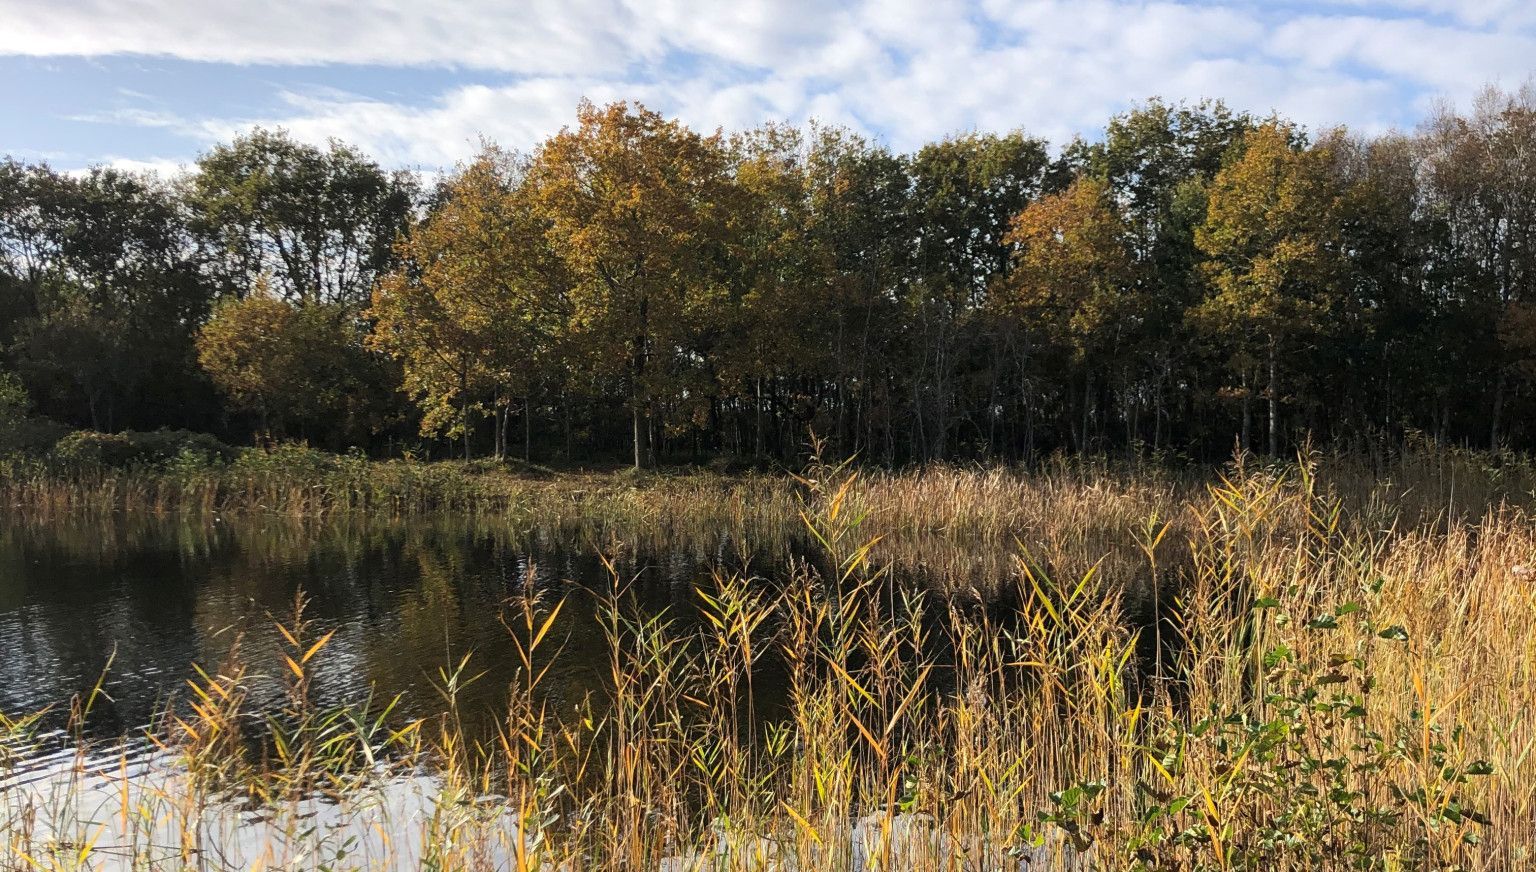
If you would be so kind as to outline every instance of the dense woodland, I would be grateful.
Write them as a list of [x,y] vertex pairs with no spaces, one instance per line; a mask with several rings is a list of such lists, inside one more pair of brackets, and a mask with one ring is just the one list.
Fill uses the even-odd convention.
[[1314,131],[1223,107],[1150,102],[1111,120],[1102,138],[1055,146],[1022,132],[963,134],[902,155],[844,128],[817,126],[702,133],[635,105],[581,106],[572,125],[523,155],[487,144],[474,161],[441,178],[391,171],[341,142],[322,149],[261,129],[205,153],[184,176],[168,179],[101,168],[75,174],[10,159],[0,164],[0,371],[38,415],[90,430],[178,428],[213,432],[235,443],[300,438],[323,448],[575,461],[624,458],[638,465],[712,457],[792,458],[814,430],[837,452],[885,463],[1133,450],[1223,456],[1239,441],[1256,452],[1284,452],[1305,438],[1347,445],[1422,437],[1457,444],[1532,448],[1536,434],[1536,91],[1488,91],[1467,111],[1440,109],[1409,135]]

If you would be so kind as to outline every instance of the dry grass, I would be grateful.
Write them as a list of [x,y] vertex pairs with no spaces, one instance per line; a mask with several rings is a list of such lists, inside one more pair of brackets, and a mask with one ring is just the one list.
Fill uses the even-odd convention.
[[[471,744],[455,706],[469,668],[438,676],[447,714],[432,723],[387,726],[383,707],[367,715],[312,712],[303,695],[308,660],[326,657],[323,628],[309,626],[300,610],[285,626],[292,662],[290,709],[272,731],[286,748],[241,741],[239,656],[207,674],[194,692],[201,709],[159,736],[184,774],[137,789],[123,778],[119,799],[76,813],[70,794],[94,790],[83,775],[46,795],[13,790],[0,795],[0,816],[16,868],[103,868],[127,849],[141,868],[269,867],[565,870],[1504,869],[1528,868],[1536,838],[1536,527],[1508,498],[1522,486],[1506,466],[1464,457],[1429,469],[1328,460],[1274,468],[1236,468],[1207,479],[1064,466],[1030,478],[1008,471],[935,470],[864,478],[821,466],[795,484],[737,496],[741,513],[801,513],[822,558],[797,566],[786,581],[718,574],[696,585],[700,619],[639,613],[622,577],[613,578],[600,613],[608,651],[608,693],[572,706],[550,703],[540,681],[559,654],[558,601],[529,592],[505,607],[521,675],[497,740]],[[948,583],[935,588],[890,571],[888,555],[930,552],[922,543],[943,540],[950,549],[930,559]],[[209,815],[226,808],[231,790],[261,809],[261,824],[240,829]],[[1006,556],[987,557],[990,589],[960,581],[967,547]],[[645,512],[672,510],[671,495],[644,498]]]

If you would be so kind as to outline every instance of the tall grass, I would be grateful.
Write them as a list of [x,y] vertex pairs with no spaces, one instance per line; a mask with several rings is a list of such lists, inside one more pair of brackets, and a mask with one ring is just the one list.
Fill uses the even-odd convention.
[[[604,693],[579,700],[554,695],[546,677],[560,663],[559,593],[527,585],[502,613],[519,662],[511,705],[494,737],[477,740],[464,729],[458,702],[479,674],[472,655],[436,677],[445,715],[427,722],[394,724],[386,706],[325,713],[306,699],[305,675],[326,652],[327,631],[305,620],[302,601],[282,620],[289,698],[281,716],[255,727],[245,709],[240,651],[203,673],[157,738],[177,762],[153,780],[85,773],[0,795],[0,819],[17,868],[98,868],[125,856],[142,868],[397,868],[538,870],[1527,869],[1536,840],[1536,675],[1536,530],[1491,471],[1399,469],[1390,490],[1367,463],[1341,469],[1306,457],[1298,465],[1232,468],[1207,480],[1061,468],[1032,482],[1006,472],[947,470],[866,478],[847,468],[818,466],[785,490],[819,553],[777,581],[719,571],[696,584],[696,614],[643,612],[615,563],[599,596],[608,675]],[[1019,534],[989,584],[926,585],[891,569],[888,541],[913,528],[946,535],[956,576],[966,540],[996,551],[998,535]]]

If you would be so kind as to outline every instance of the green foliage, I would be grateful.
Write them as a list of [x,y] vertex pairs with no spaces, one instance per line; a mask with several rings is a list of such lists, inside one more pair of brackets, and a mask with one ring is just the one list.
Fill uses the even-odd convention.
[[31,415],[31,400],[21,379],[12,373],[0,370],[0,456],[12,454],[35,457],[45,454],[69,431],[69,427]]
[[31,402],[25,387],[19,378],[12,373],[0,370],[0,429],[13,426],[25,418],[30,410]]
[[356,312],[366,304],[373,281],[392,265],[395,236],[403,230],[417,192],[410,174],[386,172],[351,146],[334,141],[325,150],[298,141],[285,132],[257,129],[201,156],[188,196],[195,229],[213,244],[215,257],[232,287],[248,287],[265,276],[280,299],[297,304],[328,303]]
[[125,469],[200,466],[216,466],[232,462],[240,452],[207,434],[174,430],[160,430],[147,432],[124,431],[117,433],[104,433],[89,431],[74,431],[59,439],[52,449],[52,458],[71,467]]
[[344,457],[312,447],[304,442],[279,442],[268,449],[248,449],[241,451],[234,465],[234,470],[238,472],[282,475],[295,481],[318,481],[343,468],[346,461]]
[[139,405],[174,404],[194,390],[195,369],[190,358],[191,331],[206,315],[214,289],[203,272],[177,192],[157,179],[100,167],[80,176],[58,175],[45,166],[24,167],[7,161],[0,178],[0,315],[7,315],[0,337],[39,406],[48,415],[108,430],[134,421]]

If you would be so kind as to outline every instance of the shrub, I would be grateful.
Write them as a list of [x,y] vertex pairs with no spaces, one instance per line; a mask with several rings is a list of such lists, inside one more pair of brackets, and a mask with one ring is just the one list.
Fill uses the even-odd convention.
[[72,466],[104,466],[117,467],[127,465],[133,451],[125,433],[112,434],[81,430],[70,433],[59,440],[52,451],[55,459]]
[[19,419],[0,423],[0,455],[12,454],[39,457],[48,454],[65,435],[71,432],[69,427],[44,418],[24,417]]
[[135,462],[160,466],[180,458],[193,457],[200,458],[210,465],[222,465],[234,460],[239,453],[237,449],[222,442],[209,434],[180,430],[163,429],[149,432],[128,432],[124,434],[135,448]]
[[234,464],[235,469],[240,472],[290,476],[298,480],[316,479],[335,471],[341,459],[338,455],[311,447],[304,442],[281,442],[269,449],[246,449],[239,452]]
[[30,415],[30,400],[23,384],[14,374],[0,371],[0,455],[20,454],[27,455],[40,455],[46,453],[69,429],[49,420]]
[[55,459],[71,466],[99,466],[118,469],[137,467],[164,467],[174,461],[184,465],[193,459],[206,465],[221,465],[235,458],[238,451],[207,434],[176,430],[160,430],[149,432],[102,433],[91,431],[75,431],[59,439],[51,451]]

